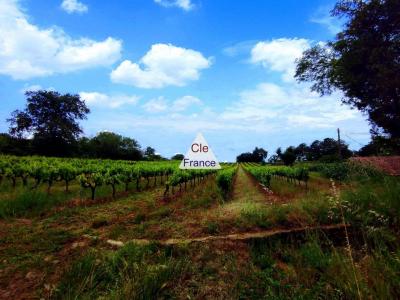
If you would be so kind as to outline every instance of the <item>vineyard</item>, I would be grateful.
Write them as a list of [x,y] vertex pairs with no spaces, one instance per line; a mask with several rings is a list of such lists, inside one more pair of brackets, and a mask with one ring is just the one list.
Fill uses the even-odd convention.
[[[95,200],[97,190],[104,186],[110,189],[109,195],[115,198],[118,190],[128,193],[132,185],[138,191],[159,185],[165,185],[164,198],[166,199],[177,191],[181,192],[189,186],[194,187],[209,176],[217,173],[212,170],[179,170],[179,161],[157,162],[137,162],[104,160],[51,158],[37,157],[21,158],[3,155],[0,159],[0,184],[4,182],[3,186],[9,186],[13,192],[21,188],[25,190],[36,191],[43,187],[48,195],[58,192],[52,190],[53,186],[62,187],[66,195],[70,192],[70,185],[79,185],[79,197],[82,198],[85,190],[90,191],[90,200]],[[222,193],[226,194],[230,190],[235,168],[228,165],[223,165],[223,169],[217,176],[217,181]],[[11,207],[14,201],[3,201],[0,205],[5,213],[7,202]]]
[[[328,164],[318,163],[298,163],[291,167],[243,163],[222,164],[221,170],[179,170],[179,161],[140,162],[112,160],[0,156],[0,234],[1,248],[0,298],[8,299],[29,298],[73,299],[90,298],[147,299],[168,297],[179,298],[251,298],[302,295],[306,298],[323,297],[351,298],[400,295],[397,275],[399,271],[396,232],[400,208],[398,198],[400,187],[398,178],[389,176],[374,168],[349,162]],[[377,272],[382,275],[366,280],[364,272]],[[339,271],[342,281],[333,280]]]

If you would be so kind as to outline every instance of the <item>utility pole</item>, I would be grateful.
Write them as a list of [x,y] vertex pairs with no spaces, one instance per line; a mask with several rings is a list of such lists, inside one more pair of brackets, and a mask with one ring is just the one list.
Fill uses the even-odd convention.
[[341,161],[342,156],[341,155],[341,143],[340,134],[340,130],[341,129],[337,128],[338,142],[338,156]]

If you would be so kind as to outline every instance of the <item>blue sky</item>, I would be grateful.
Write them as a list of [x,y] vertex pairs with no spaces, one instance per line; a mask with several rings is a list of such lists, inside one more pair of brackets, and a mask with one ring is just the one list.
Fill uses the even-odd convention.
[[345,139],[354,150],[369,141],[369,127],[362,114],[340,104],[340,93],[321,98],[309,90],[308,84],[299,84],[293,79],[294,61],[307,47],[332,39],[341,25],[327,14],[335,2],[326,0],[291,1],[265,0],[129,0],[111,1],[73,0],[0,0],[0,131],[5,132],[9,128],[6,120],[12,111],[25,107],[24,89],[54,89],[60,92],[80,94],[92,111],[82,124],[85,134],[91,137],[101,130],[108,130],[137,139],[143,147],[152,146],[161,154],[168,157],[176,153],[185,153],[197,132],[202,132],[219,160],[234,160],[237,154],[252,150],[255,146],[264,147],[272,155],[278,146],[287,146],[335,136],[337,127],[341,128]]

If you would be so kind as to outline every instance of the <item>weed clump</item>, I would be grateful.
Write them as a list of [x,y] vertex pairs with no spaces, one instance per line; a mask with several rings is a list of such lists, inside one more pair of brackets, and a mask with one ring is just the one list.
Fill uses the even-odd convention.
[[166,287],[175,283],[182,277],[188,268],[188,264],[185,258],[178,259],[168,254],[168,250],[163,250],[155,245],[141,246],[134,244],[128,244],[116,252],[112,253],[101,254],[94,252],[90,252],[77,261],[70,267],[69,271],[65,274],[57,288],[55,295],[55,299],[91,299],[95,298],[114,299],[154,299],[163,296],[168,297],[168,293]]

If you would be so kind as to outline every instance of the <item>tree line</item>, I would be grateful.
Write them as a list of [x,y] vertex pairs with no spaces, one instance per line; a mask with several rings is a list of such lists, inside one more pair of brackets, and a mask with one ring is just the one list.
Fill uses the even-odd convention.
[[[268,159],[268,163],[276,164],[277,163],[282,163],[286,165],[291,165],[297,161],[310,161],[333,162],[349,158],[353,156],[372,156],[376,155],[381,156],[396,155],[400,155],[400,149],[396,146],[392,140],[384,137],[374,137],[371,142],[356,151],[351,150],[346,142],[342,140],[340,142],[340,156],[339,153],[339,144],[337,140],[330,138],[326,138],[322,140],[316,140],[308,145],[306,143],[302,143],[297,146],[289,146],[283,150],[280,146]],[[261,148],[256,147],[252,152],[246,152],[237,156],[237,162],[244,162],[265,163],[269,152]]]
[[[317,139],[309,145],[302,143],[297,146],[289,146],[284,150],[280,147],[276,150],[274,154],[269,157],[268,162],[273,164],[276,163],[282,163],[286,165],[291,165],[296,161],[319,161],[330,162],[337,161],[343,158],[344,159],[348,158],[356,154],[356,152],[349,149],[348,145],[345,141],[341,140],[340,145],[340,158],[339,155],[339,143],[334,139],[330,138],[326,138],[321,141]],[[268,151],[261,148],[256,147],[253,151],[240,154],[237,158],[237,162],[247,162],[264,163],[268,155]]]
[[83,132],[78,121],[86,119],[89,109],[79,95],[68,94],[61,94],[55,91],[26,91],[27,103],[24,109],[14,111],[8,121],[10,125],[9,133],[0,133],[0,153],[15,155],[38,155],[60,157],[100,158],[130,160],[159,160],[164,159],[151,147],[142,149],[139,143],[134,139],[111,132],[101,132],[91,138],[83,136]]
[[100,132],[93,137],[78,137],[75,141],[62,145],[65,147],[46,147],[42,141],[38,141],[34,138],[18,138],[6,133],[0,133],[0,154],[23,156],[28,156],[35,155],[57,157],[69,157],[94,158],[124,160],[146,160],[153,161],[166,159],[156,153],[155,149],[151,147],[141,148],[140,144],[133,138],[125,137],[112,132]]

